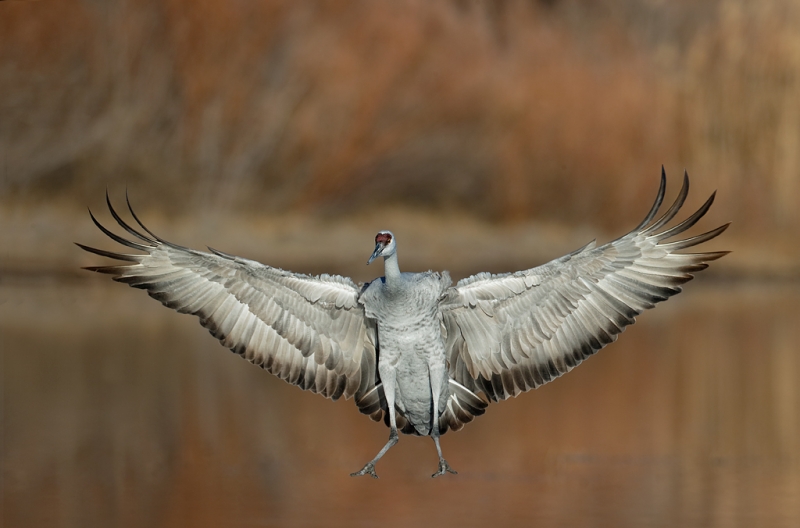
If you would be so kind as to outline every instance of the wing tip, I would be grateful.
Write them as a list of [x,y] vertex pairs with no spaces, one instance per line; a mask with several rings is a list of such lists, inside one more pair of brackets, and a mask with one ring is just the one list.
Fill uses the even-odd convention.
[[662,163],[659,188],[654,202],[644,219],[631,232],[636,232],[642,230],[653,220],[661,207],[665,195],[666,187],[666,172],[663,164]]
[[124,268],[126,266],[85,266],[80,269],[92,272],[114,275],[119,275],[122,273],[121,268]]
[[234,255],[223,252],[215,249],[210,246],[206,246],[209,251],[215,255],[229,260],[233,260],[236,258]]
[[703,253],[703,260],[706,262],[717,260],[733,252],[729,250],[724,251],[711,252]]

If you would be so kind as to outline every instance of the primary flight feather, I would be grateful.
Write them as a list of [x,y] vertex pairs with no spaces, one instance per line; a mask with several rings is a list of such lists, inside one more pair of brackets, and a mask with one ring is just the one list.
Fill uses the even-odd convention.
[[377,455],[354,475],[375,475],[375,463],[398,441],[398,432],[432,436],[440,461],[436,476],[453,471],[443,457],[439,437],[449,429],[458,430],[484,412],[489,401],[500,401],[537,387],[565,373],[614,340],[643,311],[680,292],[682,284],[727,252],[677,253],[718,236],[729,224],[683,240],[667,241],[693,226],[712,205],[714,194],[695,213],[673,227],[666,229],[685,201],[690,186],[687,174],[675,203],[660,217],[656,218],[664,197],[666,182],[664,170],[655,204],[640,225],[619,239],[596,248],[594,242],[547,264],[515,273],[473,275],[452,286],[448,273],[400,273],[396,239],[390,231],[379,231],[370,260],[384,258],[385,275],[361,286],[342,276],[297,274],[214,250],[209,253],[182,247],[158,237],[141,223],[128,202],[130,212],[140,231],[123,221],[106,198],[112,217],[136,242],[122,237],[105,228],[90,214],[97,227],[111,239],[141,253],[121,254],[77,244],[84,250],[126,263],[86,268],[141,289],[170,308],[198,316],[201,324],[231,350],[292,384],[332,399],[353,397],[360,411],[377,421],[382,418],[390,429],[389,440]]

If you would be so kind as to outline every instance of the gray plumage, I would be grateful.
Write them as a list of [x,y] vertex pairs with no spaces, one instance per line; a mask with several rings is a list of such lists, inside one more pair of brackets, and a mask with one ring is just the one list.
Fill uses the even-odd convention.
[[383,256],[386,275],[360,287],[345,277],[324,275],[314,277],[285,271],[218,251],[200,252],[165,241],[146,228],[127,205],[141,232],[126,223],[106,200],[112,216],[135,241],[118,236],[90,216],[99,229],[115,241],[143,253],[123,255],[78,244],[83,250],[129,263],[87,268],[141,289],[170,308],[198,316],[202,324],[229,349],[292,384],[332,399],[353,397],[360,411],[377,421],[383,419],[390,428],[390,439],[377,456],[355,475],[375,475],[374,465],[397,440],[399,432],[433,437],[439,457],[437,476],[452,471],[443,457],[438,437],[449,429],[458,430],[484,412],[488,401],[500,401],[537,387],[565,373],[612,341],[643,311],[680,292],[682,284],[727,252],[676,253],[716,237],[727,228],[727,224],[703,234],[672,242],[665,241],[691,227],[708,211],[714,195],[695,213],[670,229],[663,229],[685,202],[690,184],[686,175],[677,199],[662,217],[655,219],[664,197],[666,179],[662,169],[661,183],[655,203],[642,223],[627,235],[597,248],[594,242],[566,256],[529,270],[497,275],[481,273],[452,285],[448,273],[400,273],[396,240],[390,231],[379,232],[371,260]]

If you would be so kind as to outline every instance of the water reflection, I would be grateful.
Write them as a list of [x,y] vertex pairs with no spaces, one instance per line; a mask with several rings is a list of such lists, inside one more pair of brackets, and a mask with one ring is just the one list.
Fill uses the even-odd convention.
[[96,279],[66,284],[0,282],[3,386],[2,519],[4,526],[407,526],[410,522],[558,526],[800,526],[800,404],[797,312],[800,305],[798,285],[689,285],[686,293],[645,315],[613,345],[564,378],[520,398],[496,405],[463,431],[443,437],[443,447],[458,476],[431,480],[437,459],[431,440],[405,437],[377,467],[381,480],[349,478],[384,442],[388,431],[359,414],[351,401],[333,403],[290,386],[227,352],[190,317],[173,314],[139,292]]

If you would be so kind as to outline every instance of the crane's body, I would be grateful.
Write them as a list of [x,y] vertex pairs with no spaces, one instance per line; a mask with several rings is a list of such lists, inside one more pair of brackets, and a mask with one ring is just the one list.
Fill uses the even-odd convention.
[[695,213],[671,228],[664,228],[676,215],[688,194],[688,175],[674,204],[656,220],[667,182],[662,168],[661,184],[655,203],[642,223],[624,236],[597,248],[594,243],[540,266],[513,273],[497,274],[480,273],[451,285],[448,272],[400,273],[395,236],[390,231],[379,231],[369,263],[381,256],[384,260],[384,276],[360,287],[346,277],[323,275],[314,277],[286,271],[214,250],[208,253],[179,246],[156,236],[141,223],[128,203],[129,211],[144,233],[124,223],[106,198],[112,216],[137,242],[116,235],[92,218],[98,228],[115,241],[142,253],[120,254],[77,244],[86,251],[129,263],[86,268],[144,290],[171,309],[197,316],[202,325],[234,352],[292,384],[332,399],[353,398],[360,411],[376,421],[383,420],[390,429],[389,440],[374,458],[353,475],[375,475],[375,464],[398,440],[399,432],[432,437],[440,460],[436,476],[453,471],[443,457],[439,437],[449,430],[459,430],[485,411],[489,403],[516,396],[561,376],[614,340],[643,311],[680,292],[682,284],[727,252],[677,253],[718,236],[729,224],[683,240],[665,241],[693,226],[710,208],[714,194]]
[[360,300],[364,305],[367,316],[376,320],[380,350],[378,361],[378,370],[388,404],[392,399],[420,435],[429,435],[433,426],[432,416],[438,417],[440,413],[433,412],[434,406],[443,412],[448,393],[444,335],[438,317],[439,301],[450,282],[447,278],[433,273],[403,273],[399,280],[403,282],[392,289],[392,278],[388,277],[373,281],[361,295]]
[[[386,401],[391,432],[388,448],[397,441],[396,409],[403,415],[417,434],[434,438],[440,460],[439,474],[450,469],[442,457],[439,442],[439,418],[444,413],[449,390],[445,343],[439,316],[439,303],[451,282],[448,274],[428,273],[400,273],[395,251],[385,258],[386,276],[369,283],[358,300],[365,306],[365,315],[377,322],[377,332],[380,349],[378,360],[378,372]],[[374,475],[374,459],[355,475],[367,473]],[[394,241],[391,232],[381,232]]]

